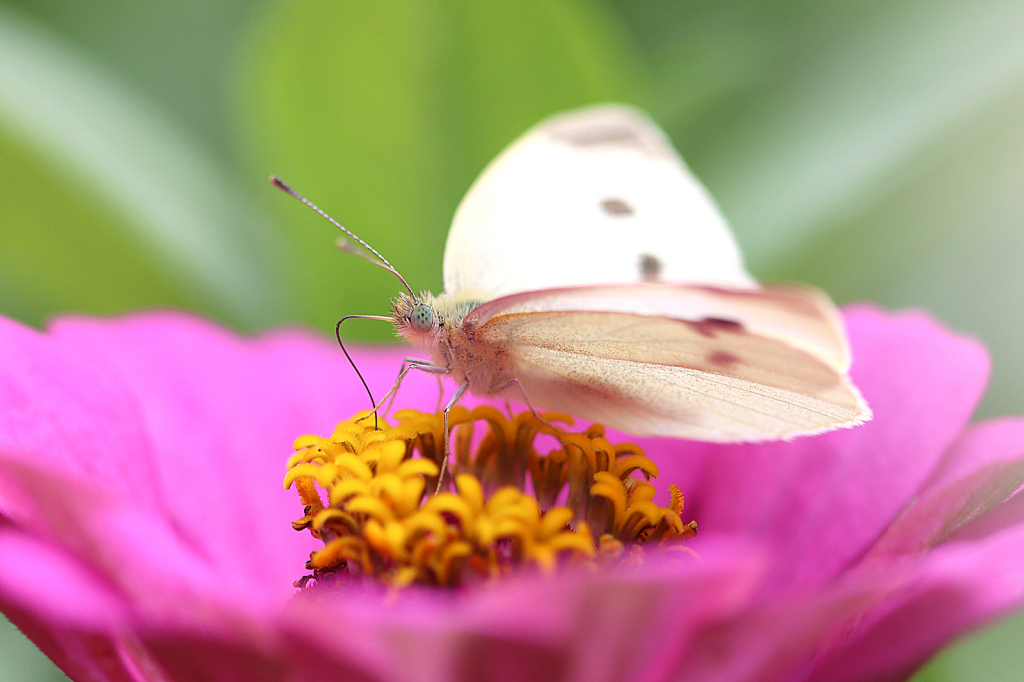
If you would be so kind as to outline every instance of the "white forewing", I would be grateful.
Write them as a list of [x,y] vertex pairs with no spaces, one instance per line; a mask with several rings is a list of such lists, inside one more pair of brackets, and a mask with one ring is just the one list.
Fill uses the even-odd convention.
[[705,190],[691,174],[662,131],[641,111],[621,105],[601,105],[549,118],[525,134],[494,160],[477,180],[457,210],[448,238],[444,259],[445,293],[472,288],[497,296],[530,290],[591,284],[624,283],[656,280],[751,288],[758,286],[743,267],[741,256],[728,226]]

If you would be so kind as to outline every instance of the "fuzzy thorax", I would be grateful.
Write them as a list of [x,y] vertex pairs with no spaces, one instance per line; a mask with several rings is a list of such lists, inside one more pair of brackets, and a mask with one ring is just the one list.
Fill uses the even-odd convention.
[[396,333],[428,356],[435,365],[449,369],[451,377],[459,384],[469,380],[469,390],[476,395],[495,395],[505,389],[513,378],[505,347],[484,344],[475,339],[473,331],[465,329],[462,323],[468,313],[493,297],[483,292],[471,290],[461,290],[453,294],[434,295],[424,291],[415,297],[404,292],[392,301],[392,318]]

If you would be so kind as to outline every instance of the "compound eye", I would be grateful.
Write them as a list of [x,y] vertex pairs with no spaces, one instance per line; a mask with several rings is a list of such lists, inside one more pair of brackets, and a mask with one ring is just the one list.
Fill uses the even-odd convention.
[[433,329],[435,322],[435,314],[433,310],[429,305],[422,303],[418,303],[412,309],[409,315],[409,319],[410,325],[413,331],[419,333],[426,333]]

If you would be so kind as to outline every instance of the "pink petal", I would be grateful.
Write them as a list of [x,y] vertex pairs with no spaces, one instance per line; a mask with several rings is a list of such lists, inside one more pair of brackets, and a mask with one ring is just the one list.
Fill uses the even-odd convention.
[[[154,619],[189,620],[191,610],[227,609],[252,612],[278,610],[292,592],[288,584],[271,588],[247,578],[246,573],[231,566],[215,564],[176,533],[165,516],[138,509],[128,500],[117,499],[83,481],[67,478],[21,462],[5,462],[0,458],[0,489],[8,499],[18,499],[20,509],[34,508],[40,511],[35,517],[23,521],[18,525],[58,552],[65,552],[87,571],[101,580],[135,611]],[[29,563],[16,569],[27,574],[38,567],[38,563]],[[38,608],[46,609],[45,600],[38,604]]]
[[823,632],[832,632],[847,620],[850,612],[869,607],[872,592],[868,590],[842,590],[788,597],[760,603],[754,602],[733,618],[720,621],[706,621],[680,660],[676,674],[662,679],[700,682],[777,682],[781,680],[805,680]]
[[942,455],[966,424],[984,388],[989,366],[985,350],[975,341],[949,333],[921,312],[884,313],[863,304],[844,311],[853,352],[852,376],[874,411],[874,420],[859,427],[786,442],[731,446],[696,444],[680,445],[664,441],[649,444],[662,470],[661,481],[679,481],[687,501],[687,516],[698,520],[702,534],[739,533],[755,537],[778,550],[779,573],[770,590],[793,584],[809,589],[833,577],[866,549],[928,478]]
[[[93,355],[75,348],[67,349],[53,338],[0,317],[0,346],[3,350],[4,370],[0,375],[0,453],[9,458],[20,458],[30,462],[45,461],[55,470],[103,481],[106,488],[127,496],[139,490],[138,503],[144,507],[159,507],[163,502],[156,469],[149,451],[150,441],[132,390]],[[11,513],[8,501],[0,498],[0,507]]]
[[57,547],[8,528],[0,528],[0,597],[6,602],[22,608],[31,608],[46,619],[68,626],[103,629],[125,618],[128,604],[107,584],[87,567]]
[[287,585],[296,573],[296,559],[311,549],[308,540],[291,529],[286,521],[297,514],[295,492],[283,490],[280,483],[293,438],[307,431],[328,429],[356,403],[339,388],[353,383],[325,342],[294,332],[256,341],[243,340],[204,322],[178,315],[156,314],[105,322],[90,320],[60,320],[51,331],[56,341],[103,360],[109,372],[130,387],[138,402],[143,423],[153,445],[152,461],[159,473],[159,494],[167,500],[167,512],[179,533],[217,563],[262,572],[268,583]]
[[951,450],[946,465],[920,495],[885,532],[872,547],[862,564],[878,571],[880,565],[900,561],[912,561],[936,544],[943,542],[962,527],[997,507],[1024,483],[1024,419],[1001,419],[972,427]]
[[[290,666],[285,656],[273,639],[266,641],[253,641],[252,632],[241,633],[237,638],[211,637],[200,631],[163,631],[150,634],[144,641],[148,653],[171,680],[179,680],[183,682],[280,682],[284,680],[316,678],[300,678],[289,674],[289,669],[298,666]],[[299,660],[311,653],[307,650],[298,648],[291,652],[291,656]],[[326,680],[346,680],[351,678],[339,676],[320,678]]]
[[[342,353],[326,341],[298,331],[279,332],[256,340],[243,339],[195,318],[167,313],[112,320],[61,320],[48,336],[9,321],[0,321],[0,343],[7,361],[0,379],[0,503],[7,516],[61,543],[115,582],[120,579],[148,610],[178,612],[204,593],[215,600],[245,599],[262,609],[286,601],[315,541],[289,526],[302,513],[294,491],[284,491],[281,482],[294,437],[307,432],[328,433],[337,421],[366,406],[368,400]],[[366,376],[377,387],[391,385],[400,363],[400,351],[355,349]],[[415,399],[418,391],[436,399],[436,383],[411,380],[402,395]]]
[[[153,678],[146,670],[157,665],[177,679],[417,679],[430,680],[513,679],[753,681],[805,676],[822,633],[845,632],[813,670],[817,680],[838,669],[876,677],[893,668],[905,672],[954,633],[1021,601],[1022,526],[994,526],[1000,533],[969,543],[963,534],[1010,504],[966,526],[956,537],[898,575],[863,572],[830,582],[868,548],[911,498],[921,490],[921,509],[937,500],[946,520],[970,516],[1003,494],[998,475],[1016,469],[1019,424],[979,427],[950,450],[983,385],[988,362],[979,346],[942,330],[920,314],[888,315],[860,307],[847,314],[855,356],[854,377],[875,409],[876,421],[854,430],[782,444],[729,447],[660,441],[651,444],[667,482],[681,479],[689,510],[701,523],[697,562],[651,562],[641,568],[542,580],[523,576],[496,589],[474,588],[456,596],[411,589],[389,607],[378,590],[309,592],[290,602],[291,586],[313,544],[288,524],[300,511],[293,491],[279,490],[292,439],[304,432],[324,433],[367,402],[344,357],[327,342],[294,330],[247,341],[182,315],[154,314],[113,321],[63,320],[46,336],[0,321],[0,348],[11,349],[11,369],[0,376],[0,504],[16,527],[0,533],[0,550],[11,547],[0,570],[0,601],[60,659],[68,650],[93,662],[75,671],[81,680]],[[62,605],[31,579],[33,556],[51,556],[82,604]],[[404,350],[356,352],[371,387],[389,387]],[[433,378],[413,376],[397,404],[431,409],[438,395]],[[944,535],[906,515],[895,526],[913,541]],[[74,628],[93,618],[98,659],[80,651],[89,640]],[[905,649],[889,643],[902,628],[924,630]],[[104,635],[103,622],[128,622],[132,636]],[[963,608],[945,620],[931,614]]]
[[388,608],[381,608],[379,593],[354,590],[305,595],[289,608],[289,624],[297,640],[323,649],[324,654],[344,661],[363,660],[365,669],[383,679],[464,680],[576,680],[592,682],[663,679],[684,669],[678,655],[704,623],[715,622],[744,611],[764,570],[763,555],[734,543],[716,546],[703,561],[690,559],[666,563],[652,562],[638,569],[561,575],[549,580],[525,577],[504,582],[495,589],[480,586],[462,596],[423,590],[407,592]]
[[823,682],[854,682],[862,680],[895,681],[904,679],[952,638],[1021,604],[1024,600],[1024,527],[1016,527],[980,541],[942,546],[926,557],[905,579],[903,589],[895,594],[827,658],[819,663],[811,679]]
[[62,627],[39,616],[32,610],[19,607],[0,598],[0,609],[22,632],[70,678],[76,682],[136,682],[161,679],[156,676],[138,675],[139,667],[121,653],[125,650],[113,637],[95,631]]
[[81,682],[133,682],[151,678],[137,676],[139,666],[123,641],[107,633],[126,631],[130,605],[88,568],[60,549],[8,528],[0,529],[0,610],[72,679]]
[[1019,490],[1014,496],[991,511],[975,519],[958,530],[949,538],[949,542],[958,542],[983,538],[1019,524],[1024,524],[1024,497]]
[[[142,422],[152,444],[152,461],[158,472],[159,487],[175,530],[216,564],[259,573],[264,584],[287,587],[295,579],[314,544],[308,537],[292,530],[288,522],[302,513],[294,491],[282,490],[284,463],[298,434],[330,432],[336,422],[369,405],[367,397],[340,350],[326,340],[298,331],[284,331],[253,340],[240,338],[213,325],[181,314],[159,313],[108,321],[64,318],[53,325],[55,341],[104,363],[106,371],[128,386],[137,399]],[[355,353],[371,386],[389,386],[397,373],[401,351],[357,349]]]

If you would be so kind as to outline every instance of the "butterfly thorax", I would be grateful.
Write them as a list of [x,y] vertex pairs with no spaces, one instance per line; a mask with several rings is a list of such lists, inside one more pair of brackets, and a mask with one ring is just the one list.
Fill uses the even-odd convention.
[[492,395],[499,392],[515,377],[504,348],[482,343],[474,339],[475,331],[464,326],[463,321],[468,313],[493,297],[483,292],[463,290],[455,293],[436,296],[428,292],[421,292],[417,297],[404,293],[392,300],[392,318],[396,333],[428,356],[435,365],[448,368],[457,383],[470,382],[469,390],[476,395]]

